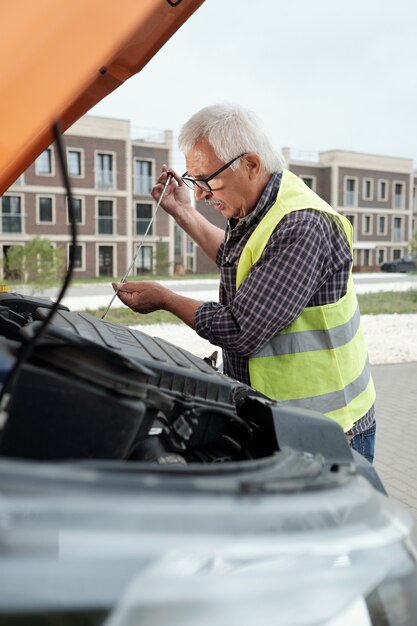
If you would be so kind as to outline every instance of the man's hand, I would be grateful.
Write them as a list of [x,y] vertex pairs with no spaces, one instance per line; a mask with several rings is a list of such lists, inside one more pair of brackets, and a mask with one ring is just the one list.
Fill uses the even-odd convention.
[[154,199],[158,201],[161,195],[167,179],[168,174],[172,177],[170,182],[167,187],[161,204],[162,208],[175,219],[180,219],[186,215],[186,213],[192,210],[190,195],[188,188],[183,182],[180,176],[173,170],[165,165],[163,165],[161,173],[155,185],[152,189],[151,193]]
[[173,314],[184,322],[193,329],[195,328],[195,314],[197,310],[203,303],[177,294],[156,282],[146,281],[135,282],[133,281],[124,283],[112,283],[113,288],[117,293],[120,300],[134,311],[139,313],[146,314],[159,310],[166,310]]
[[133,282],[122,283],[112,283],[113,289],[118,292],[117,294],[120,300],[134,311],[144,314],[148,314],[157,310],[165,309],[167,297],[169,290],[156,282],[147,281]]
[[151,192],[154,199],[158,201],[164,188],[168,174],[172,177],[165,191],[161,204],[162,208],[174,218],[179,227],[183,229],[188,235],[205,253],[213,262],[216,262],[217,252],[224,238],[224,230],[212,224],[197,210],[192,206],[189,189],[175,171],[165,165],[163,165],[161,174]]

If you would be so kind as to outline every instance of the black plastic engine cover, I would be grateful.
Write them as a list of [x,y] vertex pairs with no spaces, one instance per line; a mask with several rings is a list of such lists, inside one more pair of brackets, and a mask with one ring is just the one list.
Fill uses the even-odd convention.
[[[0,445],[0,453],[5,456],[44,460],[93,458],[114,459],[123,459],[129,456],[135,441],[146,436],[152,421],[146,418],[146,405],[137,390],[134,395],[116,393],[105,385],[77,376],[73,376],[67,371],[35,363],[26,363],[20,371],[8,409],[8,414]],[[7,347],[3,343],[0,347],[2,358]]]
[[[210,400],[226,407],[234,406],[233,391],[240,384],[235,381],[220,374],[204,360],[177,346],[157,337],[152,337],[138,330],[101,320],[87,313],[81,313],[58,310],[51,320],[51,326],[63,329],[97,344],[108,348],[118,354],[122,354],[151,369],[152,375],[148,382],[162,390],[187,394],[197,399]],[[35,312],[36,319],[44,319],[49,311],[39,307]]]

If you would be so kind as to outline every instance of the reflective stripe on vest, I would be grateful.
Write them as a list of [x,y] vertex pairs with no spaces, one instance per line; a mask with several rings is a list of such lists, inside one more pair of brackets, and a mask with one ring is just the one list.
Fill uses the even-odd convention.
[[345,323],[339,326],[325,330],[319,329],[315,330],[294,332],[278,335],[274,337],[255,354],[257,358],[269,356],[307,352],[318,350],[323,350],[323,345],[330,349],[334,349],[343,345],[354,339],[360,324],[360,314],[358,306],[353,317]]
[[[292,324],[278,333],[254,355],[248,360],[251,385],[269,397],[280,400],[286,404],[319,411],[338,421],[345,432],[370,409],[376,398],[365,345],[360,325],[360,314],[352,278],[350,272],[345,295],[338,301],[331,304],[306,308]],[[352,248],[352,230],[350,222],[319,197],[291,172],[284,170],[277,200],[261,221],[249,239],[239,259],[236,284],[237,289],[247,276],[252,265],[260,258],[271,235],[282,218],[290,212],[309,208],[324,212],[334,217],[343,229]]]

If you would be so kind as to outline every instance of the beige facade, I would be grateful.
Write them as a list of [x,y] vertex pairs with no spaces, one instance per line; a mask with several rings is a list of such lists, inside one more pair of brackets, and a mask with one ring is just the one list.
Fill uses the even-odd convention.
[[[171,131],[139,131],[133,137],[130,121],[90,116],[84,116],[65,133],[65,146],[78,226],[75,276],[87,278],[101,276],[122,277],[140,247],[133,273],[214,273],[218,268],[176,225],[173,219],[161,209],[150,226],[156,204],[149,193],[164,164],[172,164],[173,136]],[[290,170],[301,177],[323,198],[352,221],[354,236],[354,270],[359,271],[377,270],[382,263],[403,256],[417,227],[417,174],[410,159],[335,150],[318,153],[314,159],[295,155],[286,147],[283,152]],[[49,239],[52,245],[62,247],[69,258],[69,229],[67,201],[55,148],[52,144],[2,196],[2,207],[0,259],[3,277],[8,277],[7,253],[10,246],[27,242],[36,235]],[[214,224],[224,229],[224,218],[203,202],[197,202],[197,209]]]
[[[335,150],[312,154],[294,155],[289,148],[284,148],[283,152],[289,169],[303,179],[313,190],[352,222],[354,237],[354,271],[377,271],[383,262],[402,257],[408,250],[409,243],[417,227],[417,175],[413,170],[413,161],[408,159]],[[205,258],[202,252],[197,249],[196,266],[197,272],[213,272],[217,269],[214,263]],[[197,207],[210,221],[221,227],[225,226],[223,218],[200,201]]]
[[[141,137],[132,139],[131,125],[129,121],[89,116],[84,116],[65,133],[65,147],[78,228],[75,276],[87,278],[101,276],[122,277],[131,262],[139,244],[143,243],[137,259],[137,272],[154,272],[159,264],[164,270],[173,273],[175,265],[173,235],[174,231],[173,220],[161,210],[144,238],[145,233],[157,205],[149,194],[163,163],[170,163],[172,151],[172,131],[140,133]],[[10,246],[23,243],[37,235],[50,240],[52,244],[63,248],[69,258],[69,226],[67,201],[54,144],[40,156],[8,190],[2,198],[2,244],[0,250],[2,273],[7,277],[7,252]],[[178,258],[176,263],[183,263],[184,259]]]
[[377,271],[381,263],[402,257],[407,252],[414,229],[416,213],[416,177],[411,159],[336,150],[321,152],[315,161],[304,161],[291,154],[291,150],[285,149],[284,153],[290,170],[302,178],[320,195],[330,204],[351,221],[354,235],[354,270],[359,271]]

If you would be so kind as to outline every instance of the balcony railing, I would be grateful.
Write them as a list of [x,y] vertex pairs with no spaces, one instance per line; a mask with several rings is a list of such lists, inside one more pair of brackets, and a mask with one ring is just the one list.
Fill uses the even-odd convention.
[[22,233],[22,224],[20,216],[12,215],[2,215],[2,229],[3,233]]
[[394,197],[394,208],[397,209],[403,209],[404,207],[404,197],[405,196],[396,194]]
[[115,185],[115,178],[113,170],[96,170],[96,188],[101,189],[114,189]]
[[357,195],[355,191],[345,191],[344,196],[344,206],[357,206]]
[[154,184],[154,177],[142,175],[143,176],[134,176],[134,193],[137,195],[149,195]]
[[147,236],[152,235],[153,235],[153,229],[152,225],[148,232],[147,231],[151,221],[149,218],[139,218],[135,220],[135,231],[136,235],[143,235],[147,234]]
[[109,235],[113,234],[114,229],[113,226],[113,217],[107,217],[99,216],[98,219],[98,233],[100,234]]

